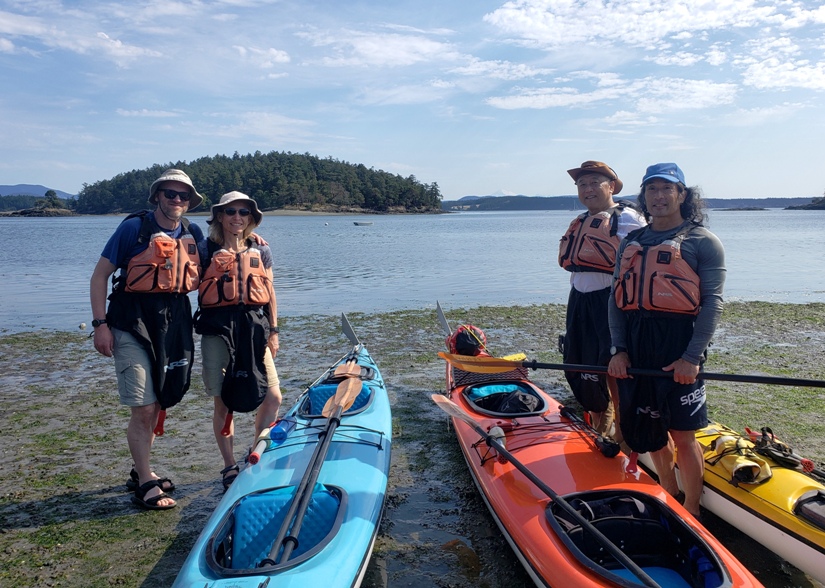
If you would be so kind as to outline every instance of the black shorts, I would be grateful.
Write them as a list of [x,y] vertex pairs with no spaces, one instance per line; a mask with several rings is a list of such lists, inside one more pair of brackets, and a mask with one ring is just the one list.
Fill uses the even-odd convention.
[[[622,433],[632,449],[641,452],[659,450],[667,444],[667,430],[688,431],[697,430],[708,425],[705,387],[701,374],[694,384],[680,384],[673,381],[672,374],[662,377],[637,376],[618,380]],[[693,317],[659,317],[643,316],[638,313],[628,313],[627,344],[632,368],[660,369],[679,359],[689,343],[693,330]]]

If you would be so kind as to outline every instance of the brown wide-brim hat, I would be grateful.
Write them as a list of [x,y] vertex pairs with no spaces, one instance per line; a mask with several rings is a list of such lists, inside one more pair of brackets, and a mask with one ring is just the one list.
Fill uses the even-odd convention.
[[230,204],[243,202],[247,204],[255,223],[253,228],[259,226],[262,220],[262,214],[258,209],[256,201],[250,197],[238,191],[233,191],[223,195],[218,203],[211,207],[210,215],[206,220],[206,224],[211,224],[215,221],[217,213],[221,211]]
[[198,207],[203,201],[203,196],[198,193],[188,175],[184,171],[177,169],[171,168],[164,171],[160,177],[153,182],[149,190],[149,194],[148,203],[153,206],[157,205],[157,201],[156,190],[162,182],[173,181],[180,182],[189,186],[191,193],[188,210],[192,210]]
[[602,175],[615,182],[615,187],[614,194],[620,193],[623,187],[623,183],[618,177],[615,171],[603,162],[595,161],[585,161],[580,167],[567,170],[567,172],[573,179],[575,183],[581,175],[590,174],[597,174]]

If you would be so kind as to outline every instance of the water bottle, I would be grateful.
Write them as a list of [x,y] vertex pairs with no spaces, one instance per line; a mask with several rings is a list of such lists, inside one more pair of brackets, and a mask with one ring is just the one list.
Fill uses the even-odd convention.
[[280,444],[285,440],[290,432],[296,426],[296,420],[292,417],[287,417],[280,420],[270,429],[270,438],[273,442],[273,444]]

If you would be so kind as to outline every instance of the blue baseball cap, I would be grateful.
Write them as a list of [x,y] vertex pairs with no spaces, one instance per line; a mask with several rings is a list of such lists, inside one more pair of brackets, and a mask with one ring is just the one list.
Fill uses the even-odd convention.
[[648,167],[642,181],[642,186],[651,179],[660,178],[675,183],[679,183],[686,185],[684,174],[680,168],[674,163],[658,163]]

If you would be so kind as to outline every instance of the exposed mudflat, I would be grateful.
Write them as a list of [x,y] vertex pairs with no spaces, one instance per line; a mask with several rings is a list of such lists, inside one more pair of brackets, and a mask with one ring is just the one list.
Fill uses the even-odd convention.
[[[211,430],[211,401],[204,397],[197,365],[193,377],[193,388],[182,403],[169,411],[165,435],[157,440],[152,458],[155,471],[176,481],[178,508],[164,512],[142,512],[132,505],[124,484],[131,465],[124,435],[128,411],[118,405],[112,360],[96,354],[87,333],[40,332],[0,336],[0,354],[4,365],[0,385],[0,586],[37,587],[170,586],[204,523],[223,494],[218,474],[221,463]],[[432,405],[428,395],[444,390],[444,364],[435,354],[443,348],[443,337],[432,309],[371,315],[350,315],[349,320],[378,363],[391,393],[395,432],[388,504],[364,586],[371,587],[457,587],[516,588],[533,585],[492,520],[470,478],[444,414]],[[759,303],[728,304],[706,370],[822,379],[821,361],[825,350],[825,305],[778,305]],[[822,464],[825,459],[825,394],[821,388],[796,388],[716,382],[708,385],[710,416],[737,429],[769,425],[800,453]],[[563,329],[564,306],[540,306],[446,311],[452,323],[470,322],[485,330],[493,354],[522,351],[535,360],[560,362],[555,339]],[[316,376],[350,348],[336,317],[282,318],[281,352],[277,360],[287,407]],[[707,512],[706,524],[769,588],[822,587]],[[547,391],[570,403],[561,372],[537,371],[531,377]],[[252,416],[237,414],[236,431],[252,436]],[[251,440],[240,437],[235,444],[240,455]]]

